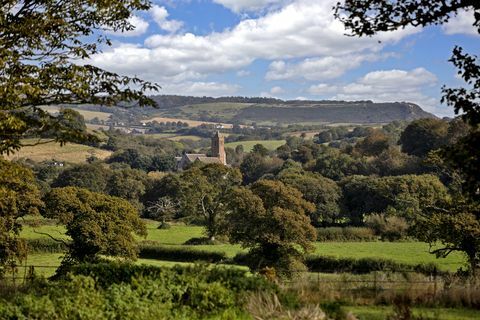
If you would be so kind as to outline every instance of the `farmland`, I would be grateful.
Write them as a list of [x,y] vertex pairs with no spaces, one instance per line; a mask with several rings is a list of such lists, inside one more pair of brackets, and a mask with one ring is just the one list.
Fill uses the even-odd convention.
[[[23,147],[20,151],[5,157],[10,160],[16,160],[24,158],[26,159],[30,159],[37,162],[52,160],[74,163],[84,163],[89,156],[94,155],[100,159],[106,159],[112,152],[88,146],[73,143],[69,143],[63,146],[54,142],[32,146]],[[29,139],[23,142],[27,144],[37,142],[38,140]]]
[[[461,254],[453,254],[444,259],[436,259],[435,256],[428,252],[428,245],[424,243],[411,241],[397,242],[378,242],[316,242],[314,255],[331,256],[345,258],[378,258],[389,259],[401,263],[409,264],[428,263],[435,263],[443,270],[450,271],[454,271],[465,264],[465,260]],[[147,226],[148,234],[146,238],[137,238],[138,241],[149,240],[161,245],[176,247],[188,247],[197,250],[202,250],[220,252],[225,252],[227,256],[231,258],[240,252],[244,251],[240,246],[228,244],[189,246],[182,245],[189,239],[203,236],[203,227],[193,226],[175,225],[168,229],[157,229],[158,223],[147,220]],[[64,234],[65,229],[61,226],[44,225],[46,226],[36,227],[25,226],[22,231],[21,236],[27,239],[44,238],[48,237],[38,233],[47,233],[57,238],[65,238]],[[35,255],[29,258],[28,264],[43,263],[51,257],[55,258],[48,265],[60,262],[57,257],[47,253],[47,256],[39,255]],[[141,262],[148,262],[146,259]]]
[[259,140],[255,141],[241,141],[224,144],[226,145],[224,146],[235,149],[238,145],[242,145],[244,149],[244,152],[250,152],[256,144],[260,144],[262,145],[269,150],[274,150],[281,146],[285,144],[286,140]]

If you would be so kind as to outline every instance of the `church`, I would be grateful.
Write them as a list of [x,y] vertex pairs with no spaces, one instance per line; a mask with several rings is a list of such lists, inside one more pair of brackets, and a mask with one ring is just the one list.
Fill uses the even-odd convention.
[[183,170],[188,167],[195,162],[199,161],[206,164],[215,163],[220,164],[227,165],[225,149],[224,144],[224,137],[217,131],[211,140],[211,152],[212,156],[208,156],[205,154],[190,154],[186,153],[181,157],[177,157],[177,170]]

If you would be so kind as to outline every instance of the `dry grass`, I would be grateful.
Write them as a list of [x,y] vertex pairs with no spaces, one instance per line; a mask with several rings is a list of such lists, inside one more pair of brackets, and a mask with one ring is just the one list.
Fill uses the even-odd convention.
[[[6,157],[8,160],[29,159],[39,162],[47,160],[53,160],[74,163],[84,163],[89,156],[94,155],[100,159],[104,159],[111,155],[110,151],[103,150],[96,148],[79,144],[69,143],[61,147],[59,143],[50,143],[41,145],[24,147],[19,151]],[[34,141],[27,140],[26,143],[30,143]]]
[[[101,112],[92,111],[80,109],[78,108],[74,108],[74,110],[79,112],[84,118],[87,122],[95,118],[97,118],[100,120],[108,120],[111,115],[111,113]],[[60,109],[60,107],[56,106],[46,106],[42,107],[42,109],[51,113],[57,113]]]

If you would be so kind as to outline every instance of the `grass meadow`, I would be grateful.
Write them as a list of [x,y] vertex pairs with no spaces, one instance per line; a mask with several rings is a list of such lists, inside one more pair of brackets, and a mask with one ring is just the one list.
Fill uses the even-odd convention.
[[[412,241],[396,242],[316,242],[314,255],[331,256],[345,258],[382,258],[413,265],[421,263],[434,263],[438,265],[441,270],[450,271],[455,271],[460,267],[464,266],[466,261],[462,254],[454,253],[446,258],[438,259],[433,255],[429,253],[429,246],[425,243]],[[147,240],[155,242],[162,245],[176,247],[187,247],[183,244],[189,239],[203,236],[203,227],[197,226],[193,226],[175,225],[168,229],[157,229],[158,222],[151,221],[147,221],[148,236],[145,238],[138,238],[139,241]],[[46,238],[45,232],[56,238],[67,238],[65,235],[65,228],[61,226],[47,225],[38,227],[24,226],[20,236],[29,239],[42,238]],[[228,257],[233,257],[238,253],[244,251],[239,245],[225,244],[207,245],[189,246],[189,248],[200,250],[220,252],[225,252]],[[42,254],[29,256],[29,264],[36,264],[38,260],[41,265],[51,257],[55,257],[50,254],[46,254],[44,258]],[[146,260],[142,262],[156,263],[160,263],[157,261]],[[59,259],[53,259],[53,263],[59,263]]]
[[243,145],[244,151],[245,152],[250,152],[256,144],[261,144],[266,148],[269,150],[274,150],[281,146],[285,144],[287,142],[284,140],[260,140],[256,141],[243,141],[233,142],[225,144],[225,146],[234,149],[239,145]]

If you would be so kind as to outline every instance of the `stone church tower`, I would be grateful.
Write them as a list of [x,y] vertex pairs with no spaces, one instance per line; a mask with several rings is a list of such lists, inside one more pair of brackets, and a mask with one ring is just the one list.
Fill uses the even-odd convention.
[[212,141],[211,146],[212,157],[216,157],[220,159],[220,161],[223,165],[227,165],[226,156],[224,145],[224,138],[220,133],[218,130],[215,135],[212,137]]

